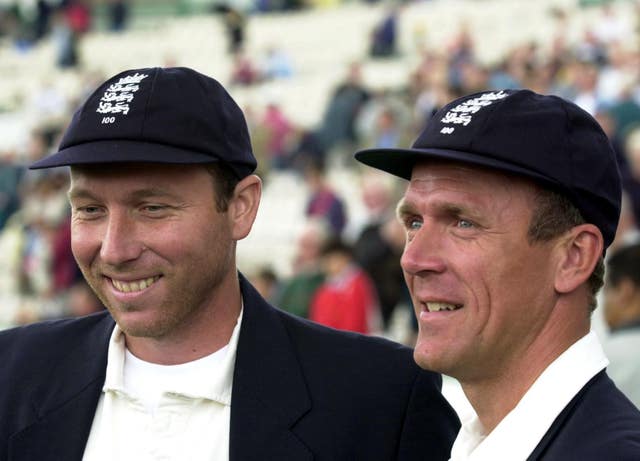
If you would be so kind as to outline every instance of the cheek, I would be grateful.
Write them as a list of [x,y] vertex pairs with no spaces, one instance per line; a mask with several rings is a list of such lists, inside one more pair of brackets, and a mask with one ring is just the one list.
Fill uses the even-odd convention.
[[100,246],[100,240],[94,231],[86,228],[81,229],[76,225],[71,225],[71,246],[72,252],[79,266],[88,266],[91,262],[99,250]]
[[187,257],[196,260],[206,261],[212,257],[221,256],[225,249],[231,247],[231,231],[225,222],[204,219],[187,223],[183,223],[178,226],[165,228],[161,236],[159,233],[151,244],[157,243],[157,252],[163,254],[168,260],[175,260]]

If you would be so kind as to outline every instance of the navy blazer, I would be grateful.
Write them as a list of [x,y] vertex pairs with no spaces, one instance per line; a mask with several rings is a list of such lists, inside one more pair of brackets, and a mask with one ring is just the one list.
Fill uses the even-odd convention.
[[615,385],[603,370],[590,380],[562,411],[530,456],[527,461],[640,461],[640,412]]
[[[230,428],[230,461],[311,460],[339,461],[344,460],[447,460],[459,426],[458,418],[440,393],[441,379],[439,375],[419,370],[413,361],[410,349],[383,339],[332,330],[289,315],[268,305],[249,283],[241,277],[244,308],[233,381]],[[81,461],[105,378],[108,342],[115,323],[107,312],[82,318],[46,322],[0,332],[0,461]]]

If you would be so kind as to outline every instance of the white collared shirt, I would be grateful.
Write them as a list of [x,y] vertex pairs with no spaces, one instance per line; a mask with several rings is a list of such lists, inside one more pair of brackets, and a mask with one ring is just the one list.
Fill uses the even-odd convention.
[[242,315],[241,311],[228,345],[210,355],[188,363],[168,366],[154,364],[140,360],[126,350],[124,335],[116,324],[109,343],[106,377],[82,461],[167,460],[194,461],[204,460],[227,461],[229,456],[230,411],[233,374]]
[[533,451],[559,414],[588,381],[609,364],[595,333],[591,332],[571,346],[550,364],[537,379],[512,411],[506,415],[490,434],[486,435],[476,414],[464,421],[452,448],[451,461],[493,461],[497,460],[524,461]]

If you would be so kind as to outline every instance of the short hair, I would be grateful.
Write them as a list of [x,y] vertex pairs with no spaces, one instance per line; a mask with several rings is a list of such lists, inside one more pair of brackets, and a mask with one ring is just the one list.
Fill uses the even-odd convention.
[[[530,243],[541,242],[546,242],[560,236],[575,226],[586,223],[586,221],[576,206],[565,196],[553,190],[538,187],[535,199],[535,205],[528,231],[528,239]],[[604,259],[601,255],[588,281],[591,294],[589,304],[589,313],[593,312],[597,305],[596,295],[603,285],[604,281]]]
[[635,286],[640,287],[640,242],[623,246],[612,254],[607,260],[607,274],[606,278],[607,284],[616,287],[623,279],[630,279]]
[[330,254],[338,254],[343,255],[351,259],[354,257],[353,250],[352,246],[345,242],[341,237],[337,236],[331,236],[323,245],[320,252],[321,256],[326,256]]
[[212,177],[217,211],[222,212],[226,212],[239,180],[235,173],[225,164],[221,162],[209,163],[204,166]]

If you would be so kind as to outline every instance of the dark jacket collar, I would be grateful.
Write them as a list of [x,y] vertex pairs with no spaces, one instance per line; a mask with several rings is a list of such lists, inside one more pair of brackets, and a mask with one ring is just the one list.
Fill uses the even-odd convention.
[[62,337],[58,338],[60,347],[66,351],[64,359],[40,366],[38,377],[39,381],[29,397],[25,397],[30,403],[33,422],[11,438],[8,459],[16,461],[57,460],[80,460],[87,440],[104,381],[109,338],[115,324],[110,316],[106,312],[75,321],[70,321]]
[[292,459],[299,460],[312,459],[309,452],[289,429],[312,407],[303,376],[288,335],[277,311],[266,303],[253,287],[241,276],[241,287],[244,303],[243,317],[238,346],[232,396],[231,417],[230,460],[234,461],[253,459]]
[[[244,303],[244,311],[237,352],[232,397],[230,436],[230,460],[235,461],[254,459],[282,459],[311,460],[309,450],[290,431],[291,426],[309,410],[311,405],[302,373],[285,329],[276,310],[265,302],[251,285],[240,274],[240,280]],[[30,398],[34,422],[11,438],[9,461],[80,460],[87,441],[95,412],[104,384],[109,339],[115,324],[107,312],[74,322],[76,339],[61,339],[61,347],[69,349],[65,359],[44,371],[51,379],[42,380]]]

